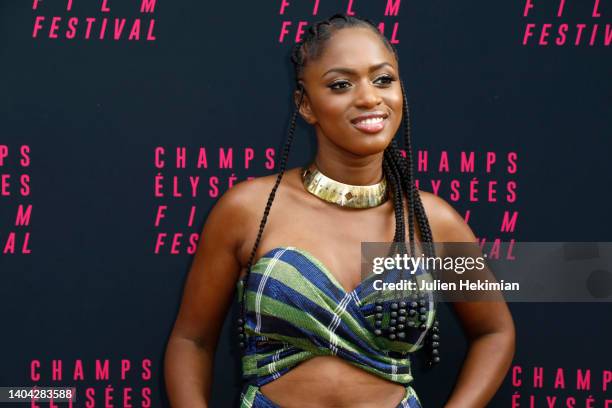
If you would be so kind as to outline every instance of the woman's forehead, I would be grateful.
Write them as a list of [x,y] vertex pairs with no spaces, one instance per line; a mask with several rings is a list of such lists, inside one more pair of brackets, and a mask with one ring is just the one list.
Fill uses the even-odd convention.
[[371,67],[386,62],[396,68],[397,62],[392,51],[387,48],[380,36],[371,29],[360,27],[351,27],[338,30],[327,41],[322,52],[319,57],[313,60],[307,61],[304,73],[306,77],[312,75],[319,77],[332,68],[338,67],[349,68],[353,70],[367,70]]

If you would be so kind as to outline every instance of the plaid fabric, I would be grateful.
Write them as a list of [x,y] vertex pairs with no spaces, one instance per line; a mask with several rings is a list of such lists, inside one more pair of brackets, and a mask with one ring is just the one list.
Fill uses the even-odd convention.
[[[315,356],[336,356],[373,374],[388,380],[406,385],[412,381],[409,353],[421,348],[426,333],[416,328],[408,330],[407,338],[401,341],[392,341],[383,336],[374,336],[375,299],[383,299],[383,326],[387,325],[390,318],[390,303],[410,299],[410,292],[388,291],[376,291],[371,283],[376,279],[382,279],[387,282],[397,282],[402,278],[399,271],[391,271],[382,275],[370,275],[352,292],[346,292],[327,268],[312,255],[301,249],[293,247],[279,247],[271,250],[253,265],[247,285],[241,279],[238,284],[239,295],[246,289],[245,299],[246,305],[246,351],[242,361],[245,384],[260,386],[277,379],[300,363]],[[426,326],[432,326],[435,314],[435,304],[429,296]],[[420,269],[417,273],[417,279],[431,279],[431,275]]]
[[[242,392],[240,404],[240,408],[280,408],[279,406],[262,394],[257,386],[250,385]],[[397,406],[397,408],[423,408],[414,390],[410,386],[406,386],[406,393],[404,397]]]

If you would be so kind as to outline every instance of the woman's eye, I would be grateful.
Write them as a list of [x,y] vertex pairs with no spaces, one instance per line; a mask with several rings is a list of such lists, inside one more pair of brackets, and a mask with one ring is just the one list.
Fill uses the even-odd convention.
[[392,77],[387,75],[385,75],[376,79],[375,82],[384,85],[389,85],[396,80]]
[[350,85],[351,84],[347,81],[337,81],[329,85],[329,89],[330,88],[333,90],[345,89],[349,87]]

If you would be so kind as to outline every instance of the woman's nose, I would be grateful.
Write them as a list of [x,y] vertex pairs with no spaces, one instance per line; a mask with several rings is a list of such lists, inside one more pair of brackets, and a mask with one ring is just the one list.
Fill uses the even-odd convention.
[[359,91],[356,103],[357,106],[372,107],[376,106],[382,102],[382,99],[376,87],[369,83],[361,86]]

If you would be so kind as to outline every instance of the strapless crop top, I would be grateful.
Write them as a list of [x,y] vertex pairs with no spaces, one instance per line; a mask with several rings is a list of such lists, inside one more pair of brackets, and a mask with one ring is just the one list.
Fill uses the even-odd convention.
[[[278,378],[302,362],[316,356],[336,356],[375,375],[394,382],[408,385],[412,380],[409,354],[422,347],[424,337],[433,323],[435,315],[435,304],[431,296],[427,296],[421,306],[427,308],[425,324],[427,331],[416,327],[406,328],[404,340],[394,341],[375,334],[375,315],[382,310],[382,324],[386,326],[391,318],[391,305],[403,299],[411,302],[413,294],[408,291],[376,291],[371,279],[382,279],[389,282],[397,282],[400,277],[397,272],[392,271],[383,275],[369,275],[352,292],[347,292],[323,263],[306,251],[295,247],[288,246],[274,248],[261,257],[252,267],[247,282],[242,279],[238,281],[239,300],[245,289],[245,352],[242,359],[243,377],[246,383],[261,386]],[[427,279],[430,275],[420,268],[416,273],[419,279]]]

